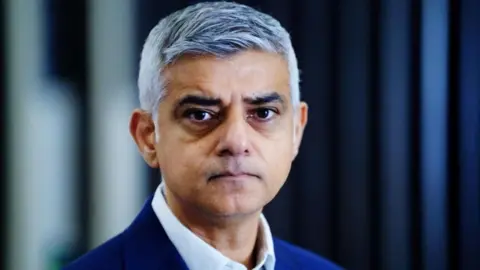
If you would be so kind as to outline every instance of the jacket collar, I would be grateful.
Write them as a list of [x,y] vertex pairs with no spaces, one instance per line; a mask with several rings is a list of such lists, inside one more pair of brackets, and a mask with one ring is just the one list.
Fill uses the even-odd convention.
[[155,215],[151,206],[153,195],[145,203],[141,211],[134,221],[124,232],[125,270],[135,270],[139,269],[146,270],[171,269],[183,269],[187,270],[185,263],[167,236],[164,230]]
[[[144,204],[142,209],[133,222],[123,233],[123,241],[125,266],[125,270],[135,270],[139,269],[146,270],[175,269],[182,270],[188,270],[186,264],[168,237],[165,231],[161,225],[153,210],[151,204],[154,196],[150,196]],[[275,270],[291,270],[295,269],[290,252],[274,237],[274,248],[277,254],[277,261],[275,265]]]

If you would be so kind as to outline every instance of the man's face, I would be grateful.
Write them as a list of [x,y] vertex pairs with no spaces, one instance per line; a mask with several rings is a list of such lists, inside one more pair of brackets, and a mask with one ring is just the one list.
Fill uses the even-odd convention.
[[296,155],[307,117],[307,106],[302,102],[295,112],[292,104],[289,83],[288,63],[279,55],[254,51],[247,51],[222,59],[211,56],[184,56],[164,71],[164,75],[167,81],[167,95],[160,103],[158,112],[156,141],[152,143],[156,159],[153,163],[147,160],[152,166],[159,165],[168,189],[178,201],[195,207],[206,214],[220,216],[228,216],[253,213],[261,210],[276,195],[288,176],[292,161]]

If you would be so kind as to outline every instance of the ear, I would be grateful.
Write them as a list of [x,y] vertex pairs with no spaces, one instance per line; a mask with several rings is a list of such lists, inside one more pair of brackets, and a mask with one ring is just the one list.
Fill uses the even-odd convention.
[[308,106],[305,102],[301,102],[294,112],[295,121],[294,122],[294,146],[293,144],[294,150],[292,160],[295,159],[298,154],[299,149],[303,136],[304,130],[308,121]]
[[130,133],[138,147],[139,151],[148,165],[153,168],[158,168],[159,166],[158,160],[157,158],[155,145],[156,141],[155,136],[155,125],[152,118],[150,113],[139,109],[135,109],[132,113],[129,126]]

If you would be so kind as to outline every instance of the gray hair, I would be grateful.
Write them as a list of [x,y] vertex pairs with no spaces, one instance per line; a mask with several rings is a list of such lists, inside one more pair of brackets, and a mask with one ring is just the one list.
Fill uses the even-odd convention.
[[244,5],[231,2],[204,2],[189,6],[173,13],[161,20],[151,31],[145,42],[141,56],[138,81],[140,105],[142,109],[151,112],[155,118],[159,103],[165,95],[165,86],[167,82],[163,79],[162,72],[166,67],[184,54],[194,54],[199,55],[203,54],[214,55],[218,57],[226,57],[241,51],[252,49],[275,53],[282,55],[288,63],[291,98],[295,109],[300,102],[299,79],[299,71],[297,65],[297,60],[291,42],[289,33],[284,29],[278,21],[271,16]]

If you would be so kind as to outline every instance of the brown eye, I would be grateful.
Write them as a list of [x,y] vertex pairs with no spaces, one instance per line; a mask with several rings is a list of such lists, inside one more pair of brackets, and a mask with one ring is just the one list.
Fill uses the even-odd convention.
[[270,110],[264,109],[261,109],[257,110],[257,116],[262,119],[268,119],[269,117],[272,113],[272,111]]
[[207,111],[196,109],[192,109],[185,111],[183,115],[184,117],[196,122],[202,122],[207,121],[212,119],[213,117],[212,113]]
[[256,109],[252,112],[251,117],[253,117],[261,121],[267,121],[274,117],[276,113],[273,109],[267,108],[259,108],[257,109]]

